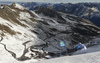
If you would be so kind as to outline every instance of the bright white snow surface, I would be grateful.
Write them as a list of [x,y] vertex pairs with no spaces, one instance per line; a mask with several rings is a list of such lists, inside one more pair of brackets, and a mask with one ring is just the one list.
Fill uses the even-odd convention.
[[15,4],[15,8],[17,8],[21,10],[22,10],[26,9],[22,6],[16,3]]
[[48,60],[44,60],[43,62],[43,60],[35,63],[100,63],[100,45],[97,45],[89,48],[85,51],[78,51],[71,56],[66,56],[52,59]]
[[[32,33],[29,29],[34,29],[30,27],[28,28],[23,27],[15,23],[13,25],[13,22],[8,21],[0,17],[0,24],[2,24],[10,28],[16,32],[16,35],[11,35],[5,31],[4,32],[0,31],[0,34],[3,33],[6,35],[4,36],[2,41],[0,43],[0,63],[28,63],[32,61],[35,61],[33,62],[38,61],[34,59],[25,61],[19,61],[14,58],[11,54],[11,53],[6,50],[8,50],[16,54],[16,58],[18,58],[22,56],[25,49],[25,46],[22,44],[24,43],[28,41],[30,41],[26,44],[26,48],[27,48],[34,45],[44,44],[45,42],[40,39],[39,39],[37,35]],[[32,17],[27,13],[22,13],[21,11],[20,16],[21,18],[19,19],[23,19],[23,17],[27,18],[25,19],[29,21],[28,18]],[[6,45],[6,49],[5,50],[4,43]],[[26,25],[28,25],[27,22]],[[2,26],[1,28],[3,28]],[[17,33],[18,32],[20,33]]]

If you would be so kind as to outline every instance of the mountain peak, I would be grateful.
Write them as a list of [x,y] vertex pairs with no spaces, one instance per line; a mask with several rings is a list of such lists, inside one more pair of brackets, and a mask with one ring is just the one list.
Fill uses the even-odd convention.
[[17,8],[21,10],[25,10],[26,8],[20,5],[21,4],[13,3],[12,6],[15,6],[13,7]]

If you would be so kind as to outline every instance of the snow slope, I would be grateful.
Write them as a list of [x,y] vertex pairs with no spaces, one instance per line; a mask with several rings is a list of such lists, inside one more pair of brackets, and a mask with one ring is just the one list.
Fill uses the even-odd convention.
[[100,63],[100,45],[96,45],[96,46],[88,48],[86,51],[81,51],[81,55],[79,50],[78,52],[77,50],[77,53],[74,53],[77,55],[67,56],[61,57],[48,60],[46,60],[39,62],[35,62],[38,63]]
[[[4,37],[3,38],[3,39],[0,43],[0,63],[22,63],[26,62],[27,63],[27,61],[23,61],[23,62],[17,60],[21,60],[22,58],[22,56],[26,56],[25,50],[29,48],[30,46],[43,44],[46,42],[42,41],[44,40],[38,39],[37,35],[30,31],[32,28],[32,30],[34,29],[30,24],[25,22],[24,20],[28,21],[28,22],[32,23],[31,17],[32,18],[33,18],[32,13],[30,17],[30,13],[17,10],[15,9],[25,10],[24,7],[23,7],[20,5],[16,3],[14,3],[15,6],[13,10],[12,9],[12,8],[8,6],[4,6],[5,9],[1,9],[1,7],[0,10],[1,10],[5,13],[3,13],[3,15],[5,14],[9,16],[14,15],[13,16],[13,18],[11,17],[12,18],[7,17],[5,18],[9,18],[9,20],[5,19],[4,20],[5,16],[4,17],[2,16],[0,16],[0,27],[1,25],[0,30],[0,36]],[[21,23],[27,26],[25,27],[20,25],[16,22],[19,22],[21,25]],[[16,13],[16,15],[19,14],[19,16],[16,16],[16,18],[14,13]],[[13,34],[8,33],[10,32],[13,32]],[[30,56],[30,54],[26,55],[29,56]],[[15,23],[14,20],[11,19],[14,19],[15,19]],[[6,10],[8,13],[5,12]],[[8,12],[9,13],[11,14],[9,15]],[[32,60],[34,60],[33,58]],[[13,11],[14,10],[16,11]],[[18,12],[20,13],[17,13]],[[30,60],[31,62],[31,59]]]
[[73,56],[69,56],[58,58],[48,60],[39,62],[36,63],[100,63],[100,52],[94,52],[96,53],[91,53],[80,55]]

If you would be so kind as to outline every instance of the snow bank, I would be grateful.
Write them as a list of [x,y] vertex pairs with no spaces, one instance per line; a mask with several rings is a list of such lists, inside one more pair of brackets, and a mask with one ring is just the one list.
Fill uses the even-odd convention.
[[91,47],[84,51],[79,51],[75,52],[72,56],[65,56],[61,57],[48,60],[42,60],[38,62],[35,63],[100,63],[100,45],[96,45],[96,46]]
[[[41,61],[42,62],[35,62],[38,63],[100,63],[100,50],[97,52],[96,52],[84,54],[79,55],[67,56],[62,57],[53,59]],[[100,48],[99,48],[95,47],[98,49],[100,49]],[[100,45],[98,46],[100,47]]]

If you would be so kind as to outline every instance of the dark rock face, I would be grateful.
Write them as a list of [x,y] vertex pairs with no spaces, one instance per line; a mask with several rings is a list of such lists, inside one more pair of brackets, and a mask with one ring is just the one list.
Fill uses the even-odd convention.
[[[55,11],[55,14],[53,10],[54,9],[47,8],[40,7],[42,8],[40,9],[46,9],[44,10],[37,9],[35,12],[39,14],[44,21],[42,22],[38,21],[39,24],[42,24],[37,26],[39,27],[37,28],[41,28],[42,32],[43,31],[46,38],[45,39],[42,37],[39,38],[43,39],[48,43],[46,44],[51,44],[52,46],[57,48],[59,51],[59,46],[57,44],[60,44],[58,43],[59,41],[60,40],[64,40],[66,41],[66,45],[68,45],[67,47],[70,49],[71,46],[73,48],[74,46],[72,45],[78,44],[80,42],[85,43],[90,41],[88,40],[91,40],[94,36],[98,36],[100,34],[96,31],[100,31],[99,27],[96,26],[92,23],[86,20],[76,16],[66,13],[59,12]],[[59,16],[63,18],[63,19],[58,18],[60,17],[54,17],[57,15],[61,15]],[[52,13],[54,13],[52,18],[50,15]],[[39,33],[40,37],[42,35],[38,32],[36,33]],[[50,14],[48,14],[48,12],[49,10],[50,11]],[[46,10],[48,9],[48,10],[47,12]],[[57,46],[55,46],[56,43]],[[46,49],[44,48],[43,48],[44,50]],[[47,48],[49,47],[48,45]],[[42,17],[41,15],[42,13]],[[59,21],[60,19],[60,23]],[[70,44],[70,48],[69,46]]]
[[[56,10],[48,8],[42,7],[40,7],[36,10],[34,11],[39,14],[43,13],[43,15],[48,16],[52,18],[58,18],[59,20],[60,23],[64,23],[65,21],[63,18]],[[63,21],[60,22],[61,19]]]

